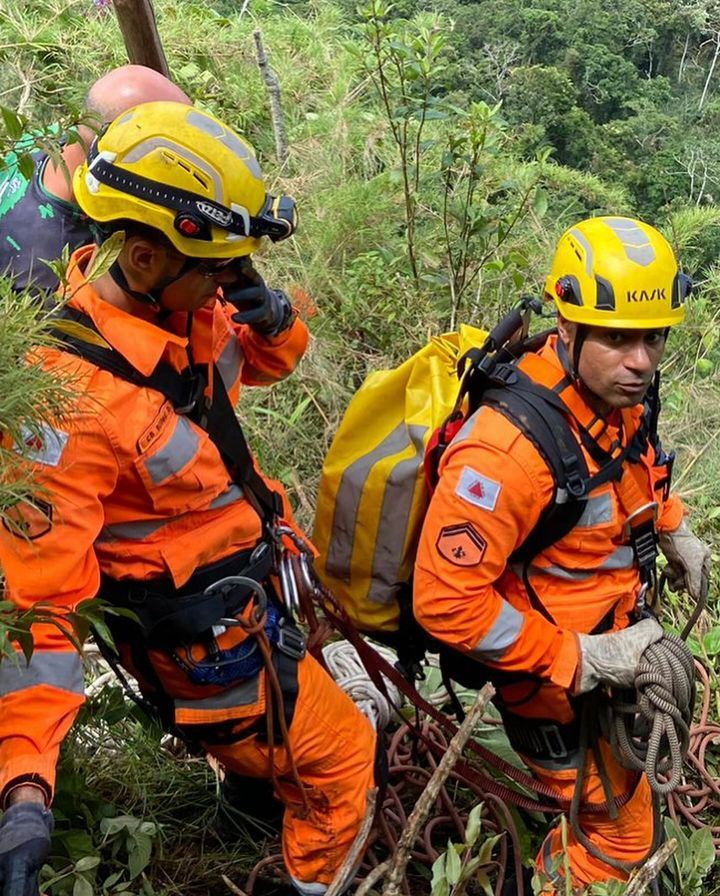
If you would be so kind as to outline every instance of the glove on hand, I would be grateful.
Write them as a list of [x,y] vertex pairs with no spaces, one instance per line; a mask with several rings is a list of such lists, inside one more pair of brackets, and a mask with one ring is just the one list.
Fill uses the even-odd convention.
[[284,291],[268,287],[262,277],[250,263],[240,268],[237,283],[223,287],[223,293],[226,300],[239,310],[232,317],[233,321],[246,324],[258,332],[270,336],[275,336],[287,329],[293,318],[290,299]]
[[575,695],[588,692],[601,683],[624,687],[633,687],[637,667],[644,650],[663,636],[663,628],[655,619],[647,618],[624,630],[606,634],[594,635],[578,634],[581,653],[579,675],[576,679]]
[[18,802],[8,807],[4,812],[0,826],[0,893],[4,896],[38,896],[38,874],[48,855],[50,846],[50,836],[54,826],[52,812],[38,803]]
[[668,562],[668,584],[673,591],[684,590],[696,602],[707,594],[711,562],[710,548],[692,532],[684,518],[678,528],[671,532],[658,532],[659,545]]

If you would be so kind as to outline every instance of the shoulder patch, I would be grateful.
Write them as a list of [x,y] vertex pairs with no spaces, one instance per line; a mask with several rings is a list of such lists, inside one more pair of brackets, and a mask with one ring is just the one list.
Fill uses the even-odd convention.
[[501,489],[501,484],[497,482],[468,466],[465,466],[455,490],[457,495],[468,503],[492,512],[495,508]]
[[470,522],[465,522],[460,524],[443,527],[440,532],[436,544],[436,549],[443,558],[454,565],[462,567],[471,567],[476,566],[482,561],[487,545],[485,540]]
[[28,500],[20,501],[5,512],[3,520],[4,527],[13,535],[29,540],[35,540],[48,533],[52,529],[53,512],[52,505],[37,498],[33,498]]
[[58,466],[68,440],[68,433],[47,423],[40,423],[34,431],[24,425],[21,429],[22,446],[16,446],[15,450],[30,461],[54,467]]

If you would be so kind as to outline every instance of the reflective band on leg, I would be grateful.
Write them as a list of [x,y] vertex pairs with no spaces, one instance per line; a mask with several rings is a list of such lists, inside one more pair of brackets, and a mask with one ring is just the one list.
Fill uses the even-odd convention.
[[320,883],[309,883],[301,882],[291,875],[291,880],[294,887],[298,892],[304,896],[324,896],[328,889],[327,885]]
[[6,658],[0,665],[0,696],[2,696],[40,685],[46,685],[75,693],[84,694],[83,672],[81,658],[77,652],[55,652],[35,650],[27,666],[23,654],[16,651],[17,665]]
[[259,696],[259,677],[255,676],[239,685],[215,695],[194,700],[178,699],[174,701],[176,709],[208,710],[219,709],[230,709],[237,706],[245,706],[257,703]]

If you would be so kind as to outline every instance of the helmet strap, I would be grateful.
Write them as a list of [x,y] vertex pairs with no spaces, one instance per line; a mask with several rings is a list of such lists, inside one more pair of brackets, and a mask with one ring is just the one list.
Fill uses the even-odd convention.
[[162,296],[166,288],[187,274],[197,263],[194,259],[187,258],[180,270],[176,275],[163,278],[155,287],[147,292],[138,291],[131,287],[124,272],[117,259],[112,264],[108,272],[116,284],[125,292],[140,302],[156,309],[163,309]]
[[581,351],[588,334],[588,328],[582,324],[577,324],[576,332],[573,347],[571,371],[572,376],[580,383],[579,364]]

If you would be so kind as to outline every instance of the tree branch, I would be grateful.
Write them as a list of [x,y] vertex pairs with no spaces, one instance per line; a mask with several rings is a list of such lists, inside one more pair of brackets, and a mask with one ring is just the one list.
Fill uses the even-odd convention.
[[679,845],[676,839],[672,838],[660,846],[656,852],[638,869],[631,875],[624,896],[642,896],[649,885],[657,876]]
[[431,777],[425,789],[416,803],[401,836],[391,863],[382,896],[399,896],[400,888],[411,853],[411,848],[418,834],[438,796],[439,792],[461,754],[475,726],[489,701],[495,692],[491,684],[486,684],[478,693],[474,703],[462,724],[453,737],[446,752]]
[[288,143],[286,134],[284,114],[282,109],[280,81],[277,75],[270,66],[263,42],[261,29],[256,29],[253,34],[256,46],[256,54],[258,66],[263,77],[269,96],[271,117],[275,139],[276,155],[281,169],[286,166],[288,158]]
[[158,30],[151,0],[114,0],[113,4],[130,62],[152,68],[169,78],[170,74]]

